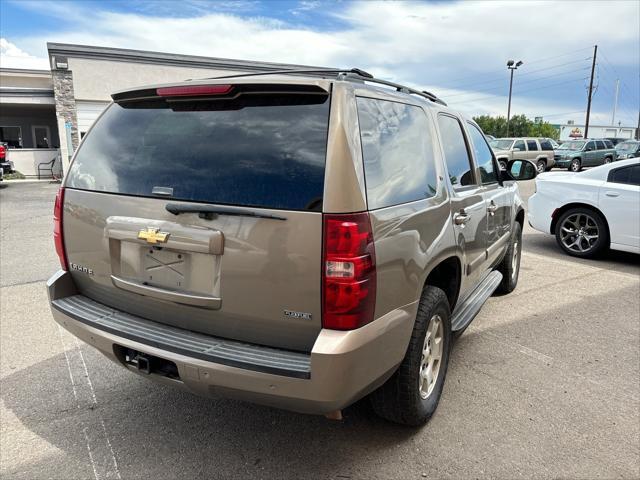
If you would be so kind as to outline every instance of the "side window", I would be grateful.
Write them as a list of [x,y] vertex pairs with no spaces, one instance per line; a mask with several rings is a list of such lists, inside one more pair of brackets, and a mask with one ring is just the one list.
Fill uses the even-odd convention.
[[437,177],[433,147],[432,130],[425,112],[419,107],[395,102],[358,97],[357,105],[364,164],[367,195],[369,209],[376,209],[423,199],[434,196],[437,188]]
[[438,118],[438,122],[443,145],[444,154],[450,180],[455,189],[475,184],[470,158],[461,124],[457,119],[448,115],[439,114]]
[[613,170],[609,173],[607,181],[612,183],[616,183],[633,185],[640,186],[640,165],[632,165],[632,166],[620,168]]
[[593,141],[589,141],[586,146],[585,149],[586,150],[595,150],[595,142]]
[[534,140],[527,140],[527,146],[529,151],[537,151],[539,150],[537,142]]
[[524,151],[526,150],[524,141],[522,140],[516,140],[513,146],[513,150],[516,151]]
[[468,122],[469,128],[468,128],[474,151],[474,155],[479,168],[481,180],[483,184],[498,182],[498,178],[494,167],[493,158],[491,150],[487,144],[484,136],[478,127]]
[[597,140],[599,141],[596,141],[597,148],[598,150],[602,150],[606,148],[604,143],[605,142]]
[[604,142],[607,149],[613,149],[614,147],[613,143],[611,141],[607,140],[604,141]]
[[540,143],[541,149],[545,151],[549,151],[553,150],[553,147],[549,140],[541,140]]

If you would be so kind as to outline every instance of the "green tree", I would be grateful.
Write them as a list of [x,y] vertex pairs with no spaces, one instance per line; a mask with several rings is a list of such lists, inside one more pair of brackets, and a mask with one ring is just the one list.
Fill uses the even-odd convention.
[[509,126],[509,131],[507,135],[507,122],[505,117],[501,116],[496,116],[483,115],[474,117],[474,121],[479,125],[485,134],[499,138],[508,136],[513,137],[523,137],[527,136],[536,137],[547,137],[557,139],[559,138],[559,131],[547,122],[535,123],[524,115],[515,115],[510,119]]

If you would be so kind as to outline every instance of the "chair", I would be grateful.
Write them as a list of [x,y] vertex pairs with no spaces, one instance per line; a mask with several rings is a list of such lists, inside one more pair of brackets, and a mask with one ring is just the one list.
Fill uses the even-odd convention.
[[41,179],[41,172],[50,172],[50,174],[53,178],[53,169],[55,162],[57,158],[55,156],[51,161],[39,163],[37,166],[37,171],[38,179]]

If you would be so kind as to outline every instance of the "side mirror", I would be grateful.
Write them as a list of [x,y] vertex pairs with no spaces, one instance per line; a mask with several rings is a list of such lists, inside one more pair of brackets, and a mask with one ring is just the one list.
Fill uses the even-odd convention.
[[534,179],[537,174],[537,170],[535,165],[531,162],[527,160],[515,159],[508,162],[506,171],[505,172],[507,179],[512,180],[521,181]]
[[587,151],[592,151],[592,148],[590,147],[588,147],[584,150]]

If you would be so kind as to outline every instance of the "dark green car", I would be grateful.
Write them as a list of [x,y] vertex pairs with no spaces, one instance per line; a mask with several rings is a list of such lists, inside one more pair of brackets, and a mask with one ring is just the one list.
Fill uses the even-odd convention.
[[556,149],[554,157],[556,166],[568,168],[568,170],[575,172],[579,171],[584,167],[596,166],[611,162],[616,159],[616,152],[611,141],[604,139],[590,139],[588,140],[573,140],[565,142]]

